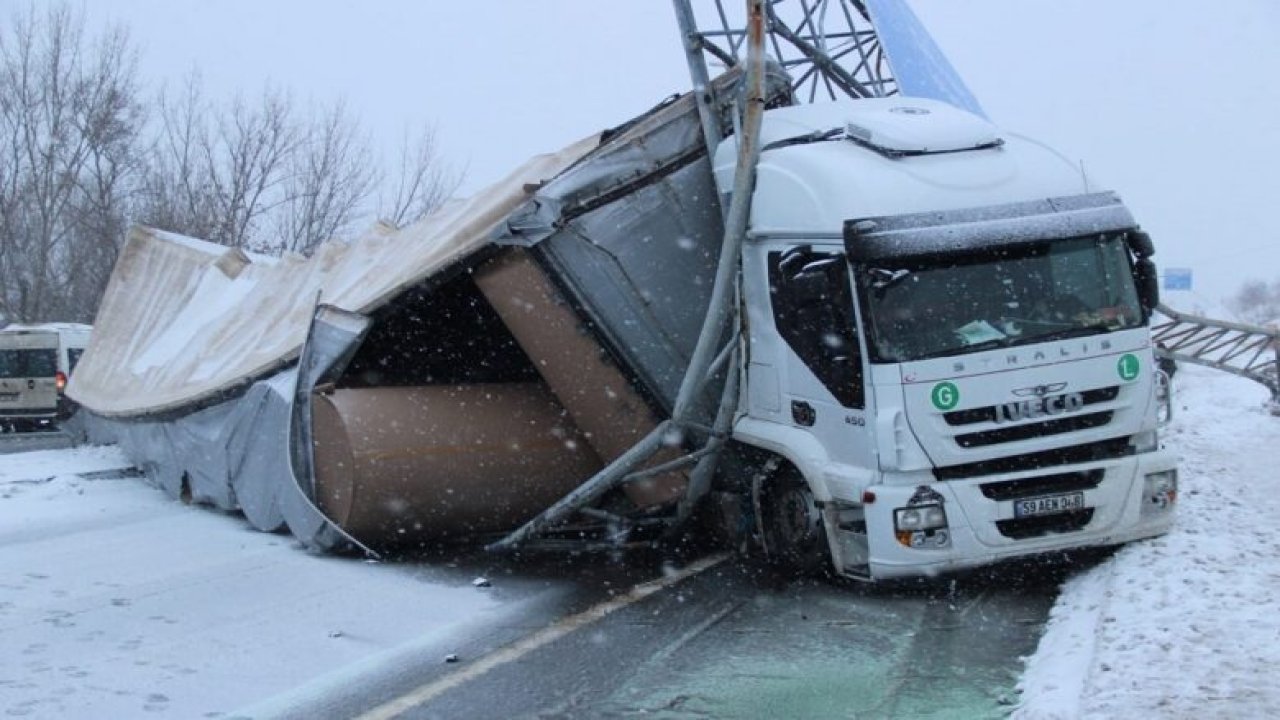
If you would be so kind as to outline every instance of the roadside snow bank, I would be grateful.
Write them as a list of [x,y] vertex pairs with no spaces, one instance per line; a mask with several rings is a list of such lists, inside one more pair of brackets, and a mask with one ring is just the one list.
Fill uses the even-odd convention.
[[1036,653],[1030,658],[1021,684],[1022,704],[1013,716],[1022,720],[1088,717],[1273,717],[1280,713],[1280,686],[1274,682],[1275,667],[1280,666],[1280,616],[1273,605],[1280,592],[1280,535],[1274,530],[1280,514],[1280,419],[1265,412],[1266,391],[1255,383],[1211,370],[1185,366],[1175,380],[1177,416],[1162,438],[1180,454],[1180,498],[1176,526],[1167,536],[1130,545],[1110,559],[1066,581]]
[[168,498],[124,470],[131,465],[116,447],[81,448],[0,455],[0,717],[62,718],[219,717],[254,702],[268,708],[273,697],[299,703],[331,689],[335,676],[343,693],[366,689],[371,677],[439,668],[444,653],[479,647],[485,638],[522,631],[531,607],[571,595],[572,585],[545,582],[539,577],[505,577],[498,592],[471,586],[478,568],[361,562],[300,552],[288,537],[250,531],[245,525]]
[[18,486],[42,483],[59,476],[128,468],[132,465],[117,446],[87,446],[68,450],[45,450],[4,455],[0,460],[0,493]]

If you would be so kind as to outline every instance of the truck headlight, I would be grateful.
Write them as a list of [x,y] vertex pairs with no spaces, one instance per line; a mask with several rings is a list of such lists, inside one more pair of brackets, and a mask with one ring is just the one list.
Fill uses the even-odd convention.
[[949,532],[945,510],[941,504],[926,504],[894,509],[895,536],[902,545],[913,548],[930,547],[946,547],[949,543]]
[[1144,484],[1143,502],[1141,507],[1140,516],[1145,517],[1155,515],[1170,510],[1176,502],[1177,496],[1177,469],[1172,469],[1145,475]]

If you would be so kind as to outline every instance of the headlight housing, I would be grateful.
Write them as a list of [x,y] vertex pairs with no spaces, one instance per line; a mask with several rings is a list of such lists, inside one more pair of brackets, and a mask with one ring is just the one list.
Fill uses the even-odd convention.
[[1140,516],[1147,517],[1159,515],[1172,509],[1177,500],[1178,484],[1177,469],[1171,469],[1145,475],[1144,484],[1143,502],[1141,507]]
[[894,522],[895,536],[902,545],[913,548],[936,547],[946,547],[949,543],[948,523],[944,507],[941,503],[929,503],[894,509]]

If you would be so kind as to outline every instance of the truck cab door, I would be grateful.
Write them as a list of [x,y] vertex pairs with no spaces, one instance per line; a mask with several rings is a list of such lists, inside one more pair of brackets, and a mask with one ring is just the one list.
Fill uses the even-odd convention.
[[[830,462],[868,470],[875,465],[870,429],[863,351],[851,288],[849,268],[844,253],[801,246],[767,254],[769,290],[774,326],[786,349],[782,365],[782,389],[784,419],[788,411],[792,424],[811,433],[824,449]],[[850,477],[849,488],[829,488],[835,495],[853,491],[854,479]]]

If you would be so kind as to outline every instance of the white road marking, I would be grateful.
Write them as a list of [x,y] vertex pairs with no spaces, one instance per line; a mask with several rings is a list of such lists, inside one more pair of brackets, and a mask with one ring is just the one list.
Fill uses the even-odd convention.
[[419,706],[450,690],[479,677],[496,668],[517,660],[527,654],[595,622],[616,611],[636,603],[662,590],[719,564],[730,557],[730,553],[719,553],[699,560],[673,573],[636,585],[626,593],[559,621],[533,634],[495,651],[450,674],[420,686],[361,715],[355,720],[389,720],[412,708]]

